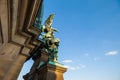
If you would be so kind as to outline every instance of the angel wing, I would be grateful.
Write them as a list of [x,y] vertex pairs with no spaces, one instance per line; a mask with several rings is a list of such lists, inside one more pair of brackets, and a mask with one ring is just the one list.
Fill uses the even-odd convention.
[[49,32],[51,28],[52,22],[53,22],[54,14],[51,14],[47,19],[45,22],[45,26],[46,32]]

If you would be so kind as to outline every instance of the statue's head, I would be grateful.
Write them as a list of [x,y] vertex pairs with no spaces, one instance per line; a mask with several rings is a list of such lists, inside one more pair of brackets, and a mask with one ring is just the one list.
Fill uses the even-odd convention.
[[45,34],[44,37],[45,38],[49,40],[53,39],[51,38],[53,37],[49,34]]

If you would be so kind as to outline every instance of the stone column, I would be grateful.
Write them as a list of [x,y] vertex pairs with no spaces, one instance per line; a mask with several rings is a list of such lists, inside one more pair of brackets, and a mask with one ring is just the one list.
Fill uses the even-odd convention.
[[18,74],[19,76],[20,71],[23,66],[24,63],[26,59],[26,56],[20,54],[13,63],[13,65],[11,67],[9,72],[8,72],[3,80],[17,80]]
[[[7,43],[2,49],[1,51],[0,49],[0,80],[3,80],[5,78],[3,77],[8,77],[6,74],[9,72],[14,62],[17,61],[17,57],[19,56],[19,53],[21,49],[19,48],[21,47],[10,43]],[[8,80],[10,79],[5,79]]]

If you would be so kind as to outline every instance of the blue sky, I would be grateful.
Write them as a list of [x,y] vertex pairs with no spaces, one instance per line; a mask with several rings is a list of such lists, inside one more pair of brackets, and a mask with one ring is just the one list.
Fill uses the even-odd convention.
[[[53,23],[53,27],[57,28],[59,31],[59,33],[55,33],[56,37],[60,38],[61,41],[59,49],[59,62],[63,64],[68,68],[67,72],[64,75],[65,80],[120,80],[120,75],[119,77],[120,71],[120,0],[52,0],[50,3],[50,0],[44,0],[44,12],[43,23],[47,17],[52,13],[55,13],[55,17]],[[22,80],[21,77],[22,75],[26,74],[29,70],[33,62],[32,60],[31,60],[26,63],[25,64],[22,70],[18,79],[18,80]]]

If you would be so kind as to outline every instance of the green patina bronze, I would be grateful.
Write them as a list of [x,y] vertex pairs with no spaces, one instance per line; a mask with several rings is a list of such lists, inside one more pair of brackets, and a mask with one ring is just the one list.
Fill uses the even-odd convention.
[[[42,43],[40,47],[35,53],[32,57],[33,59],[33,60],[37,58],[37,56],[40,56],[41,51],[44,51],[48,53],[49,55],[49,61],[53,63],[58,63],[58,49],[60,41],[59,39],[54,37],[54,32],[58,32],[58,30],[52,27],[53,17],[54,19],[54,14],[51,14],[47,19],[44,24],[45,25],[43,25],[40,27],[41,33],[40,37],[41,36],[39,39]],[[37,69],[38,69],[44,65],[46,63],[44,61],[40,61],[37,67]]]
[[41,6],[40,6],[35,20],[34,25],[36,27],[40,29],[41,31],[41,25],[42,27],[41,23],[42,25],[42,21],[44,10],[44,4],[43,0],[41,0]]
[[41,30],[42,32],[41,36],[42,35],[43,46],[43,50],[48,52],[49,54],[49,60],[55,62],[59,61],[58,60],[58,48],[60,41],[59,39],[54,37],[54,32],[58,32],[58,30],[52,27],[53,17],[54,19],[54,14],[51,14],[47,19],[45,22],[45,26],[44,24],[41,29],[43,30]]

